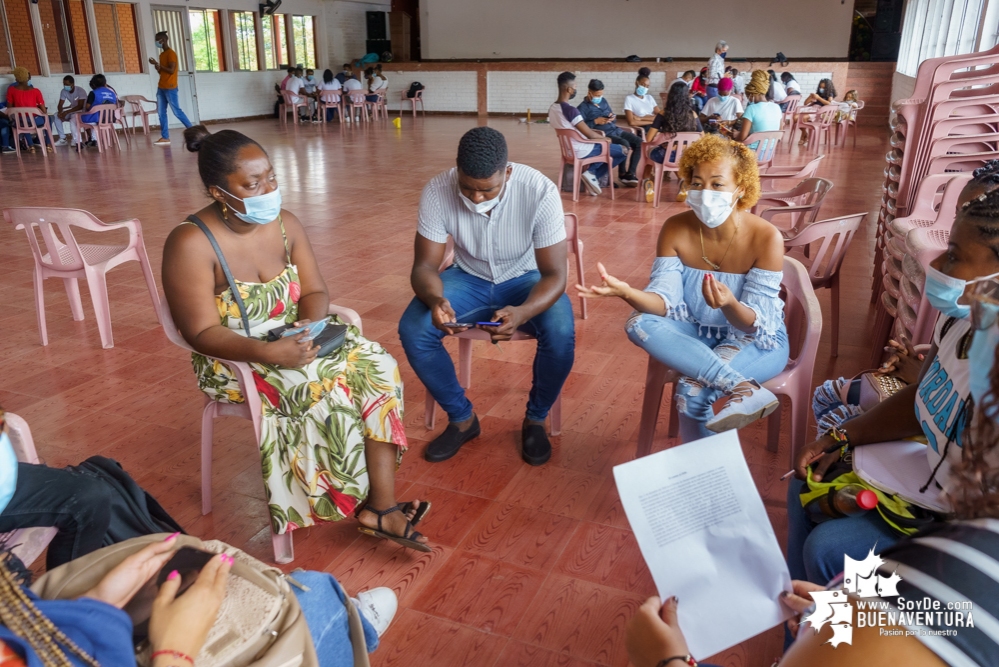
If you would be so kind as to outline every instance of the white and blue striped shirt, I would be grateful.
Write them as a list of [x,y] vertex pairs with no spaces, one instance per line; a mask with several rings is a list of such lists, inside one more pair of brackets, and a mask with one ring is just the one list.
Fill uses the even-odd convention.
[[469,208],[459,195],[457,169],[453,168],[434,177],[423,190],[418,213],[418,233],[432,242],[445,243],[449,235],[454,239],[455,263],[467,273],[493,283],[501,283],[537,269],[534,249],[549,247],[566,239],[562,202],[556,185],[539,171],[525,165],[512,163],[512,172],[500,195],[501,199],[489,215],[478,213]]

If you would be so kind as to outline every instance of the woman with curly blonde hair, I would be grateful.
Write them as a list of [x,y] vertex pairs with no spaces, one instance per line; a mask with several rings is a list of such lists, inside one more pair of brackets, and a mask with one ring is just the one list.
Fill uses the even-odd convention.
[[[740,428],[771,413],[778,405],[777,398],[760,384],[783,371],[790,353],[779,294],[784,253],[781,233],[767,221],[749,212],[761,194],[755,154],[744,145],[718,135],[708,135],[689,146],[680,160],[680,175],[689,186],[688,203],[692,209],[667,219],[661,230],[649,285],[641,291],[612,276],[598,263],[602,285],[589,287],[576,285],[581,297],[620,297],[636,309],[626,326],[631,341],[683,376],[676,387],[682,441],[686,442],[734,428]],[[717,415],[711,405],[722,396],[728,397]]]

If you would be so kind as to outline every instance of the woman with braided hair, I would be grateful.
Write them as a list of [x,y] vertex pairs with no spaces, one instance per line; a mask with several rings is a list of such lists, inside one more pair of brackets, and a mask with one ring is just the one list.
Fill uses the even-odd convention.
[[[751,79],[745,88],[745,92],[748,104],[736,128],[732,129],[722,126],[718,129],[722,133],[737,141],[744,142],[754,132],[780,131],[782,122],[782,113],[779,106],[775,102],[767,100],[767,92],[769,88],[769,76],[767,72],[762,70],[754,70],[751,75]],[[748,147],[755,150],[757,146],[757,141]]]
[[868,446],[920,436],[926,439],[929,466],[932,472],[928,479],[912,480],[922,487],[947,488],[954,469],[961,464],[966,431],[975,413],[975,401],[969,385],[969,350],[972,336],[968,292],[977,284],[999,275],[999,161],[994,161],[979,169],[960,195],[947,249],[927,267],[924,291],[930,304],[940,312],[931,345],[916,382],[800,449],[795,458],[797,479],[788,486],[788,561],[792,577],[824,584],[842,570],[844,554],[861,561],[876,543],[880,549],[896,542],[902,534],[874,511],[815,524],[804,510],[799,496],[807,474],[815,482],[821,482],[828,468],[839,459],[841,450],[816,458],[838,442],[850,447]]

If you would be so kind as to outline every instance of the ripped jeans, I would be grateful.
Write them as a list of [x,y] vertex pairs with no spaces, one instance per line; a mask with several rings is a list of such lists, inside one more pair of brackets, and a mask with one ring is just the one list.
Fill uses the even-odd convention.
[[626,328],[629,339],[659,361],[684,376],[677,382],[676,395],[681,441],[685,443],[713,435],[704,425],[713,415],[712,404],[738,384],[750,378],[762,383],[774,377],[784,370],[789,356],[786,330],[782,327],[776,334],[780,344],[772,350],[759,349],[751,337],[740,340],[719,339],[699,332],[698,324],[650,314],[635,314],[629,319]]

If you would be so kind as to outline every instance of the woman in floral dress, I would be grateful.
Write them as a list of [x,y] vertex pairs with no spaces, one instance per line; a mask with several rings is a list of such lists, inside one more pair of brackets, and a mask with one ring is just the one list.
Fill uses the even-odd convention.
[[[185,339],[197,351],[192,356],[200,388],[216,401],[238,403],[245,401],[235,376],[217,358],[249,363],[262,405],[260,453],[273,530],[279,533],[356,514],[363,532],[392,539],[408,547],[429,551],[427,539],[413,529],[430,505],[419,501],[397,505],[394,495],[395,471],[407,444],[402,421],[403,389],[396,360],[377,343],[364,338],[354,326],[349,327],[343,346],[326,356],[317,357],[318,349],[301,334],[267,342],[267,331],[287,324],[300,325],[328,317],[328,293],[303,226],[293,214],[282,210],[276,175],[264,150],[253,140],[231,129],[211,134],[201,125],[184,132],[188,149],[197,152],[199,173],[213,202],[195,215],[205,229],[190,220],[174,229],[164,247],[163,284],[173,318]],[[243,301],[250,330],[245,332],[242,314],[208,234],[217,242]],[[342,324],[334,315],[330,323]]]

